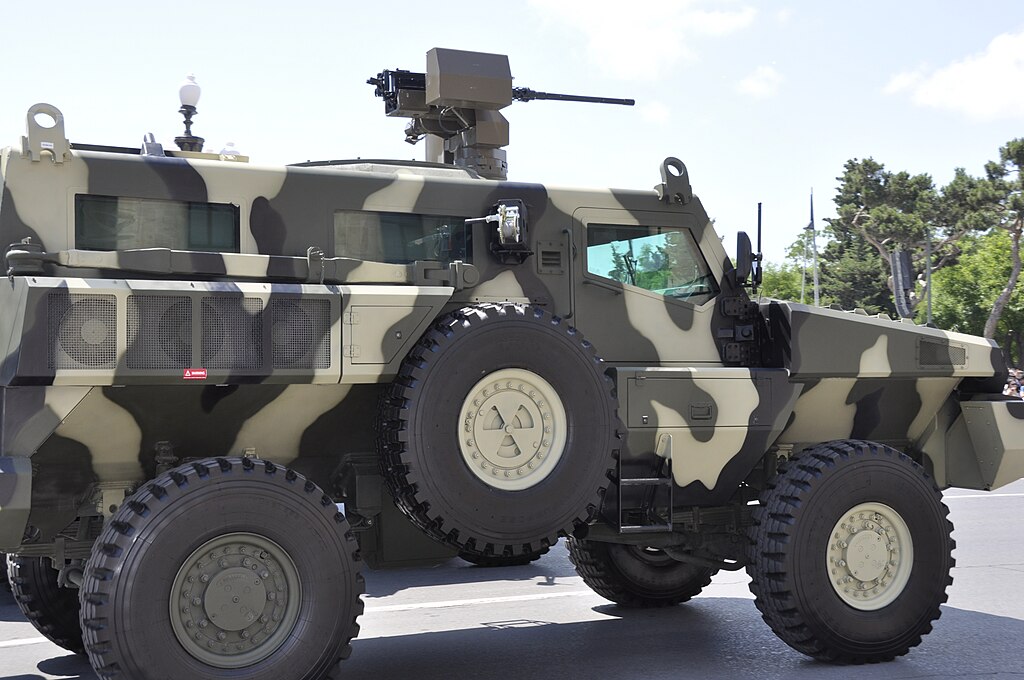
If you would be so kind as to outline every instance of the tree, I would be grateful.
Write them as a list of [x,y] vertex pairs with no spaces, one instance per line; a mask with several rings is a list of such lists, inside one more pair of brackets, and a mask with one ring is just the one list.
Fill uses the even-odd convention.
[[759,294],[764,297],[768,297],[781,300],[792,301],[800,301],[801,279],[804,270],[799,265],[766,263],[764,264],[762,284],[759,290]]
[[887,286],[886,269],[878,253],[862,238],[854,232],[832,230],[832,240],[825,246],[820,259],[820,277],[823,294],[846,310],[861,308],[873,314],[881,312],[894,313],[893,299]]
[[971,196],[978,201],[980,212],[994,221],[991,227],[1009,232],[1011,268],[1004,287],[996,298],[983,331],[985,338],[994,338],[1001,317],[1014,293],[1022,268],[1020,249],[1021,234],[1024,229],[1024,153],[1024,139],[1017,138],[999,149],[999,162],[991,162],[986,165],[986,178],[984,182],[979,182]]
[[[980,226],[968,201],[976,181],[959,169],[952,183],[937,193],[929,175],[887,171],[881,163],[869,158],[864,160],[852,159],[845,164],[836,196],[837,218],[826,220],[836,244],[824,252],[832,282],[846,291],[837,298],[854,298],[862,303],[856,306],[894,309],[890,302],[883,302],[873,289],[875,278],[868,273],[875,266],[883,272],[882,287],[896,291],[891,277],[885,273],[891,271],[891,256],[901,251],[909,253],[913,279],[922,280],[926,265],[926,245],[930,240],[933,252],[932,271],[954,264],[960,252],[957,243],[964,234]],[[911,291],[910,304],[915,309],[926,291],[916,289]],[[866,258],[862,266],[850,258]],[[863,241],[873,253],[861,246],[858,241]]]
[[[933,279],[933,322],[941,328],[978,335],[983,333],[994,301],[1005,287],[1012,271],[1011,234],[1004,230],[993,230],[986,234],[965,237],[962,242],[963,252],[957,265],[948,267],[936,273]],[[1016,288],[1004,307],[993,337],[998,338],[1013,365],[1020,365],[1024,358],[1024,294]],[[919,308],[917,320],[923,322],[923,310]]]

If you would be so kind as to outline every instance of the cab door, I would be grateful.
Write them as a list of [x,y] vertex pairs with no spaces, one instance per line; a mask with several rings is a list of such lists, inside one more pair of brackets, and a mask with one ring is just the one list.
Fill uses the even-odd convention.
[[720,365],[721,361],[713,332],[716,300],[720,289],[721,263],[709,262],[703,253],[715,251],[706,239],[716,238],[712,229],[703,224],[696,228],[696,216],[691,214],[580,208],[573,215],[576,256],[574,260],[574,323],[594,345],[599,356],[610,362],[658,365],[706,363]]

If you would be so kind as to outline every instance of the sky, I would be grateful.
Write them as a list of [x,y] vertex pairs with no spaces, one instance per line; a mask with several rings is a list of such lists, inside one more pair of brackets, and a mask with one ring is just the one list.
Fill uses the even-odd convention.
[[426,51],[439,47],[508,54],[516,85],[537,90],[637,99],[635,108],[542,101],[515,103],[503,112],[510,121],[509,180],[556,185],[648,189],[658,183],[661,160],[672,155],[686,163],[693,187],[731,251],[736,230],[756,231],[757,202],[763,202],[765,257],[777,263],[808,222],[812,188],[817,220],[834,215],[836,180],[848,159],[873,157],[891,170],[930,174],[938,186],[948,182],[958,166],[978,176],[1004,143],[1024,135],[1024,6],[1020,0],[861,0],[857,2],[705,0],[557,0],[406,2],[180,0],[157,3],[51,0],[44,4],[7,0],[0,15],[6,28],[0,67],[6,92],[0,99],[0,145],[20,143],[27,108],[40,101],[63,111],[67,135],[73,142],[137,146],[148,131],[169,146],[183,130],[177,91],[190,72],[203,88],[192,130],[215,152],[230,141],[259,165],[354,157],[423,159],[424,149],[404,143],[404,119],[388,119],[366,79],[386,68],[424,71]]

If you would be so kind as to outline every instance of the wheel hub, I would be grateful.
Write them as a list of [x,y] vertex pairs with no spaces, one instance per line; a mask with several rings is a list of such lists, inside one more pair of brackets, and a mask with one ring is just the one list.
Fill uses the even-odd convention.
[[899,514],[889,506],[879,503],[863,503],[852,508],[834,525],[827,550],[827,566],[830,582],[838,596],[847,604],[859,610],[872,611],[885,607],[898,597],[908,582],[913,563],[913,546],[908,525]]
[[296,567],[287,552],[274,542],[256,534],[234,533],[207,541],[187,558],[179,570],[171,588],[170,607],[171,624],[178,641],[188,653],[200,661],[219,668],[237,668],[250,665],[268,657],[288,638],[297,620],[301,591]]
[[550,383],[535,373],[522,369],[502,369],[488,375],[471,388],[461,408],[460,449],[467,466],[480,479],[492,487],[507,490],[519,490],[531,487],[546,478],[561,457],[566,437],[566,413],[560,398]]

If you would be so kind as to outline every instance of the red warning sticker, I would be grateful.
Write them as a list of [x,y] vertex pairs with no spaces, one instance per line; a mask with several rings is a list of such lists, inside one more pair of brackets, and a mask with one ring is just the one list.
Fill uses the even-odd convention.
[[203,368],[192,368],[188,369],[184,369],[183,379],[188,380],[205,380],[207,377],[207,369]]

